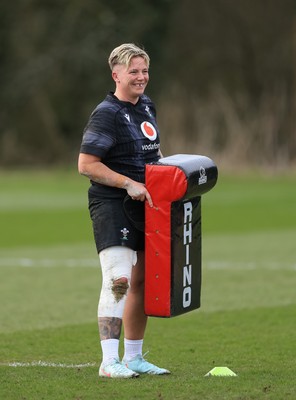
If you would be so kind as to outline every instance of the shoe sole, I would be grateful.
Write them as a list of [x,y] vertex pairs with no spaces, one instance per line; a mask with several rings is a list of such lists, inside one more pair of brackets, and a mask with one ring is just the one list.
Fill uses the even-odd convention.
[[124,364],[127,368],[132,370],[136,373],[140,374],[141,375],[146,375],[144,374],[151,375],[168,375],[172,373],[168,370],[163,370],[163,372],[158,372],[151,370],[146,371],[144,372],[136,370],[136,368],[134,369],[129,366],[128,363],[125,362]]
[[138,378],[140,376],[139,374],[135,372],[133,375],[127,376],[111,376],[111,374],[107,374],[103,372],[99,372],[99,378],[116,379],[131,379]]

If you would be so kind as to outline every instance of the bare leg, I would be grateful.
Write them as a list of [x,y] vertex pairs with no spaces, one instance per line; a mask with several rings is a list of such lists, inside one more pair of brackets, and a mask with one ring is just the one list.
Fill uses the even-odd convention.
[[124,310],[123,319],[124,330],[125,338],[131,340],[136,340],[143,339],[147,323],[147,317],[144,312],[144,251],[139,251],[137,255],[137,262],[132,271],[130,287],[128,292]]
[[[100,316],[100,312],[98,318],[98,322],[103,358],[103,363],[107,364],[111,363],[119,358],[119,341],[121,332],[122,324],[121,312],[117,310],[117,316]],[[109,299],[106,303],[106,299],[102,299],[102,294],[101,292],[100,303],[101,309],[104,309],[101,304],[108,304],[112,306],[112,297],[116,304],[120,302],[123,304],[119,307],[121,308],[125,301],[126,295],[128,288],[128,280],[125,276],[116,280],[113,280],[111,288],[111,299],[109,294]],[[104,293],[104,294],[106,298],[106,293]]]
[[99,317],[98,320],[99,332],[101,341],[102,340],[113,339],[118,339],[119,341],[120,336],[122,323],[122,319],[113,317]]

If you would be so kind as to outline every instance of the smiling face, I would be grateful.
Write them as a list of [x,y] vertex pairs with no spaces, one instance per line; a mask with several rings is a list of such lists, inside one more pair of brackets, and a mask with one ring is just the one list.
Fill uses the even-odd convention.
[[140,56],[136,56],[131,59],[129,67],[122,64],[116,64],[112,72],[112,76],[116,84],[115,96],[120,100],[124,101],[128,101],[134,104],[136,104],[139,98],[144,92],[149,80],[149,76],[148,67],[146,62],[144,58]]

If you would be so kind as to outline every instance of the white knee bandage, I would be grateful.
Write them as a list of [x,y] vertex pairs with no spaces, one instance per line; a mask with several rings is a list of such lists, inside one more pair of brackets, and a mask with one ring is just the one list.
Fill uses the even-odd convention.
[[[118,246],[114,246],[102,250],[99,254],[102,272],[102,285],[99,303],[98,306],[98,317],[113,317],[122,318],[127,293],[130,283],[132,268],[137,263],[137,254],[134,250],[124,247]],[[114,282],[121,279],[122,277],[122,286],[114,285]]]

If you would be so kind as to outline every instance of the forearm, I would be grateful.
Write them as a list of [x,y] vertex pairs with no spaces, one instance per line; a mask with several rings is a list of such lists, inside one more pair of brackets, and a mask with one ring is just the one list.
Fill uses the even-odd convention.
[[128,177],[114,171],[109,168],[104,164],[103,164],[99,158],[94,156],[81,153],[79,157],[78,164],[78,169],[80,174],[86,176],[91,180],[95,182],[99,183],[103,185],[114,187],[126,190],[129,195],[135,200],[144,201],[146,198],[151,208],[153,204],[151,197],[144,184],[140,182],[137,182]]
[[99,161],[96,161],[91,163],[85,163],[81,162],[79,165],[79,173],[87,177],[91,180],[98,183],[108,186],[119,188],[127,189],[127,188],[130,183],[131,179],[110,169],[106,165]]

